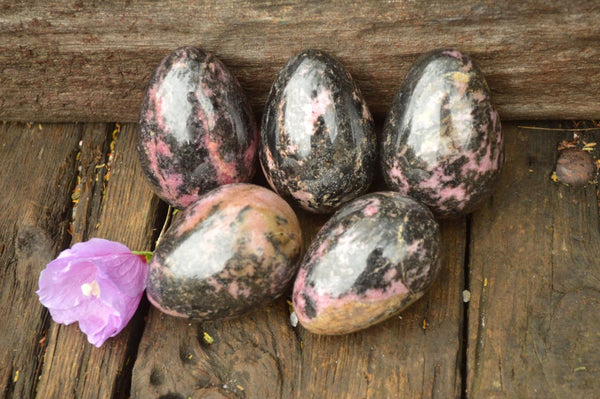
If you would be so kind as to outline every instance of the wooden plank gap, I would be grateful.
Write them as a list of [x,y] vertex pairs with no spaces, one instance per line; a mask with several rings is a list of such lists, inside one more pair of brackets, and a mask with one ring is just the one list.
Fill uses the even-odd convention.
[[109,154],[109,146],[112,128],[110,124],[98,123],[87,123],[83,125],[82,137],[79,143],[79,149],[77,169],[78,173],[75,190],[73,190],[72,199],[74,206],[71,218],[71,224],[70,228],[72,233],[71,246],[75,243],[89,240],[97,229],[97,225],[100,215],[100,211],[105,189],[105,178],[107,169],[106,165]]
[[[467,355],[469,340],[469,308],[471,296],[470,277],[470,263],[472,216],[468,215],[466,218],[465,229],[465,238],[466,244],[464,250],[463,281],[463,286],[462,297],[463,303],[461,319],[462,320],[460,350],[461,351],[459,361],[459,371],[461,383],[460,399],[467,399],[468,397],[467,387],[468,381]],[[468,298],[464,296],[468,294]]]

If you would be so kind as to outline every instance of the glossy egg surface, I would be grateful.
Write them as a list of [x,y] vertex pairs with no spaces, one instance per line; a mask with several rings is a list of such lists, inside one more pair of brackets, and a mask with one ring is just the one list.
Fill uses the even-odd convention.
[[481,71],[468,56],[456,50],[436,50],[421,57],[410,69],[392,105],[385,123],[380,149],[382,169],[385,181],[390,188],[414,198],[430,207],[437,217],[449,217],[470,213],[491,192],[503,166],[504,158],[503,136],[499,117],[491,102],[489,88]]
[[251,110],[239,84],[235,78],[219,60],[211,54],[192,47],[181,47],[164,58],[152,76],[143,100],[140,117],[138,141],[138,152],[143,170],[157,195],[175,207],[181,209],[193,202],[202,194],[220,185],[249,181],[254,174],[258,140],[258,132]]
[[220,187],[206,194],[179,214],[160,241],[150,264],[147,291],[148,298],[154,305],[167,314],[199,320],[211,320],[236,317],[279,296],[296,273],[301,253],[301,231],[296,216],[290,206],[271,190],[251,184],[239,183]]
[[412,199],[395,192],[379,192],[365,195],[342,206],[317,234],[302,261],[293,289],[293,306],[299,321],[307,329],[318,334],[343,334],[366,328],[398,313],[424,294],[433,282],[440,266],[440,228],[429,210]]
[[376,154],[376,137],[373,131],[373,120],[363,97],[351,76],[337,60],[325,53],[317,50],[306,50],[291,58],[279,73],[272,87],[266,103],[261,130],[260,160],[269,184],[285,199],[310,211],[321,213],[332,212],[345,202],[367,192],[372,179]]

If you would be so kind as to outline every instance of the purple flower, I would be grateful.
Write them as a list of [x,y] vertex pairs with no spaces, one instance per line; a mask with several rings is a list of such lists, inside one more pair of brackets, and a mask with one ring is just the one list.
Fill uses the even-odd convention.
[[81,330],[87,335],[88,341],[97,347],[101,346],[107,339],[116,335],[123,329],[135,313],[145,289],[148,269],[145,256],[134,253],[121,243],[95,238],[85,242],[76,244],[70,249],[62,251],[58,257],[47,265],[40,275],[38,295],[41,303],[48,308],[54,321],[68,325],[78,320]]

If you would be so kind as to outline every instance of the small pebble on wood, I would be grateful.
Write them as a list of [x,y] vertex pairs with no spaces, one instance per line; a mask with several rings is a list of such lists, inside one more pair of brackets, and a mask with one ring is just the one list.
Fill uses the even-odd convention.
[[556,176],[557,180],[565,184],[578,187],[586,185],[595,178],[597,171],[596,165],[592,157],[588,152],[574,148],[561,150],[558,158],[556,168]]
[[371,116],[364,98],[351,76],[337,60],[322,51],[306,50],[292,57],[279,73],[272,87],[266,103],[261,132],[260,161],[269,184],[287,200],[309,211],[321,213],[333,212],[343,203],[367,192],[374,173],[377,145]]
[[470,301],[471,297],[471,292],[468,290],[463,290],[462,294],[463,302],[468,303]]
[[220,185],[250,181],[254,173],[258,142],[258,131],[248,102],[237,80],[215,56],[193,47],[183,47],[174,51],[162,60],[151,79],[142,104],[137,148],[142,167],[153,189],[161,198],[175,207],[181,209],[198,199],[200,195]]
[[280,296],[295,274],[301,254],[301,230],[297,219],[292,209],[284,200],[266,188],[250,184],[239,183],[220,187],[208,193],[180,213],[161,239],[150,264],[147,293],[150,302],[166,314],[203,321],[235,317],[262,305]]
[[317,234],[302,261],[293,289],[293,306],[299,321],[309,331],[321,334],[343,334],[366,328],[400,312],[424,294],[435,279],[440,266],[440,228],[429,210],[412,199],[393,192],[380,192],[365,195],[342,206]]
[[456,50],[436,50],[424,55],[412,66],[392,104],[384,126],[380,155],[384,178],[389,187],[413,198],[430,207],[437,217],[450,217],[470,213],[490,193],[502,169],[504,160],[504,148],[500,120],[490,98],[490,91],[481,71],[468,56]]

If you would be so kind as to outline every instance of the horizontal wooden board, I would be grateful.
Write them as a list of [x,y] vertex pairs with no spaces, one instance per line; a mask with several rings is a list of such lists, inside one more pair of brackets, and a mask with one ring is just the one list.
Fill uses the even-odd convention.
[[600,24],[600,4],[596,1],[577,0],[566,2],[559,0],[508,2],[504,3],[454,0],[425,2],[397,1],[384,3],[373,0],[363,2],[337,1],[329,2],[220,0],[172,2],[166,7],[163,2],[148,1],[110,2],[41,2],[35,1],[5,2],[0,13],[0,118],[6,120],[136,122],[145,85],[160,59],[173,49],[183,45],[196,45],[214,53],[226,63],[245,88],[255,112],[260,113],[271,84],[280,68],[291,55],[304,48],[320,48],[338,57],[355,78],[374,114],[384,116],[410,65],[425,51],[441,47],[456,47],[472,55],[487,77],[502,118],[509,119],[600,118]]

